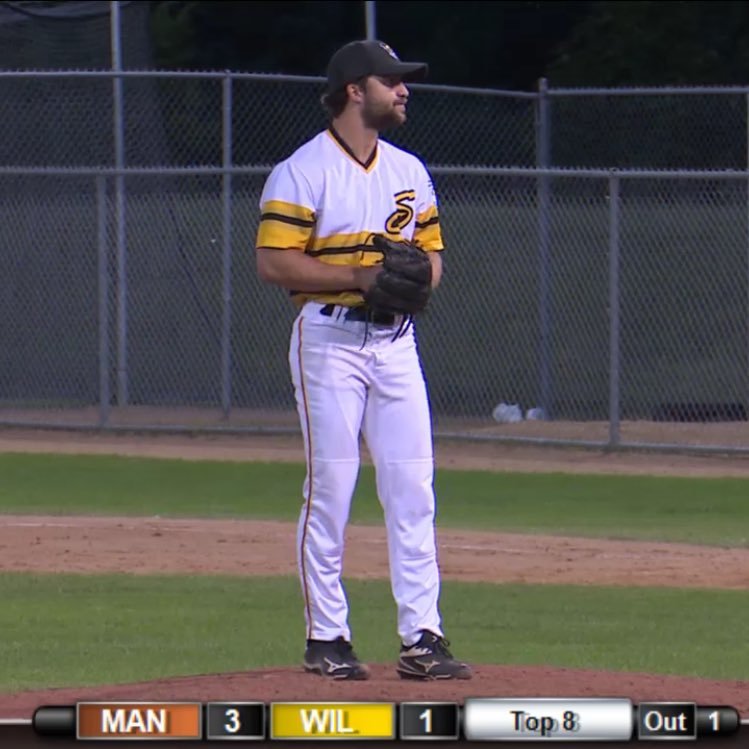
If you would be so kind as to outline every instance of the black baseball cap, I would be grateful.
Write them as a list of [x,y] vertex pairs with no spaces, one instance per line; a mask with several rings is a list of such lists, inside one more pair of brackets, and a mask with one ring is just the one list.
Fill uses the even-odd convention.
[[379,40],[362,40],[348,43],[335,52],[327,67],[327,91],[332,93],[361,78],[372,75],[388,76],[393,75],[399,76],[405,81],[413,81],[425,79],[428,71],[428,64],[421,62],[402,62],[391,47]]

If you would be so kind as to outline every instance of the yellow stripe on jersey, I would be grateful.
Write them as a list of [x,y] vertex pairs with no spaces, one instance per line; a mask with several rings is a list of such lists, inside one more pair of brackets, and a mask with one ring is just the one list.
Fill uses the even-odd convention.
[[299,292],[291,295],[292,302],[299,308],[307,301],[314,301],[322,304],[326,304],[330,303],[345,306],[359,306],[363,304],[364,300],[361,292],[353,291],[347,291],[343,292],[328,292],[306,293]]
[[[337,234],[324,237],[314,237],[311,245],[307,250],[308,254],[323,260],[328,257],[343,256],[344,260],[335,262],[336,264],[351,265],[357,264],[370,265],[377,263],[382,259],[381,253],[372,246],[373,232],[360,232],[347,234]],[[425,251],[439,250],[443,248],[438,222],[435,216],[434,222],[430,221],[424,230],[424,238],[430,246],[425,246],[421,242],[417,242]],[[388,233],[389,238],[398,241],[404,240],[401,234]],[[438,242],[428,240],[434,240],[433,233],[436,226]]]
[[314,212],[305,207],[277,200],[272,200],[264,203],[261,209],[260,223],[256,240],[256,247],[261,247],[273,249],[282,249],[305,250],[315,227],[315,217]]
[[[347,234],[338,234],[325,237],[314,237],[311,248],[306,251],[324,263],[339,266],[372,266],[382,261],[382,254],[371,246],[372,231]],[[331,303],[347,306],[357,306],[363,304],[364,300],[361,292],[357,290],[348,290],[339,292],[294,292],[291,297],[296,306],[302,306],[305,301],[312,300],[324,304]],[[437,241],[432,241],[429,247],[423,247],[427,251],[442,250],[442,242],[438,224],[431,224],[424,232],[437,232]],[[399,235],[391,235],[396,241],[403,238]]]
[[416,222],[415,224],[417,228],[431,222],[438,220],[438,211],[436,205],[432,204],[426,210],[420,213],[416,217]]
[[444,248],[439,221],[438,212],[436,206],[432,205],[425,211],[416,216],[413,238],[414,242],[427,251],[441,250]]
[[276,220],[264,219],[259,225],[256,241],[256,248],[261,248],[304,251],[306,247],[313,229],[295,226]]

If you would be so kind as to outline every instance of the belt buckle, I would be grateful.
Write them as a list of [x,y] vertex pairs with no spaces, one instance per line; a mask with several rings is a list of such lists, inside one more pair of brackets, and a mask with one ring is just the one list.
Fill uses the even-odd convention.
[[394,327],[396,320],[396,316],[394,313],[382,312],[377,313],[373,313],[372,318],[372,322],[377,325],[380,325],[388,327]]
[[349,306],[341,305],[336,308],[339,310],[338,315],[343,317],[344,320],[361,322],[366,320],[366,312],[363,307],[355,306]]

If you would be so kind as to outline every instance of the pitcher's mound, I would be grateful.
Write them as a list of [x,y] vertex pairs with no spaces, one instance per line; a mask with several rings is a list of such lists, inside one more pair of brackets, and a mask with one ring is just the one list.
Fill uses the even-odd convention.
[[391,702],[444,700],[462,703],[467,697],[507,697],[528,698],[551,697],[628,697],[635,703],[647,701],[683,701],[709,705],[732,705],[743,715],[749,714],[749,681],[725,681],[664,675],[526,666],[475,665],[474,679],[466,681],[435,681],[423,683],[399,679],[392,664],[371,666],[372,678],[367,681],[334,682],[305,672],[300,668],[278,668],[220,674],[181,677],[132,684],[90,687],[49,689],[0,695],[0,717],[31,717],[35,709],[42,705],[64,705],[93,700],[172,701],[327,701],[382,701]]

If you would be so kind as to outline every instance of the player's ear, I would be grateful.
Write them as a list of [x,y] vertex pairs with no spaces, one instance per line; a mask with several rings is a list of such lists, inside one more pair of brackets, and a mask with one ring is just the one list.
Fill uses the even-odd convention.
[[347,89],[348,95],[350,100],[359,103],[362,101],[366,91],[366,85],[367,79],[363,78],[347,85]]

